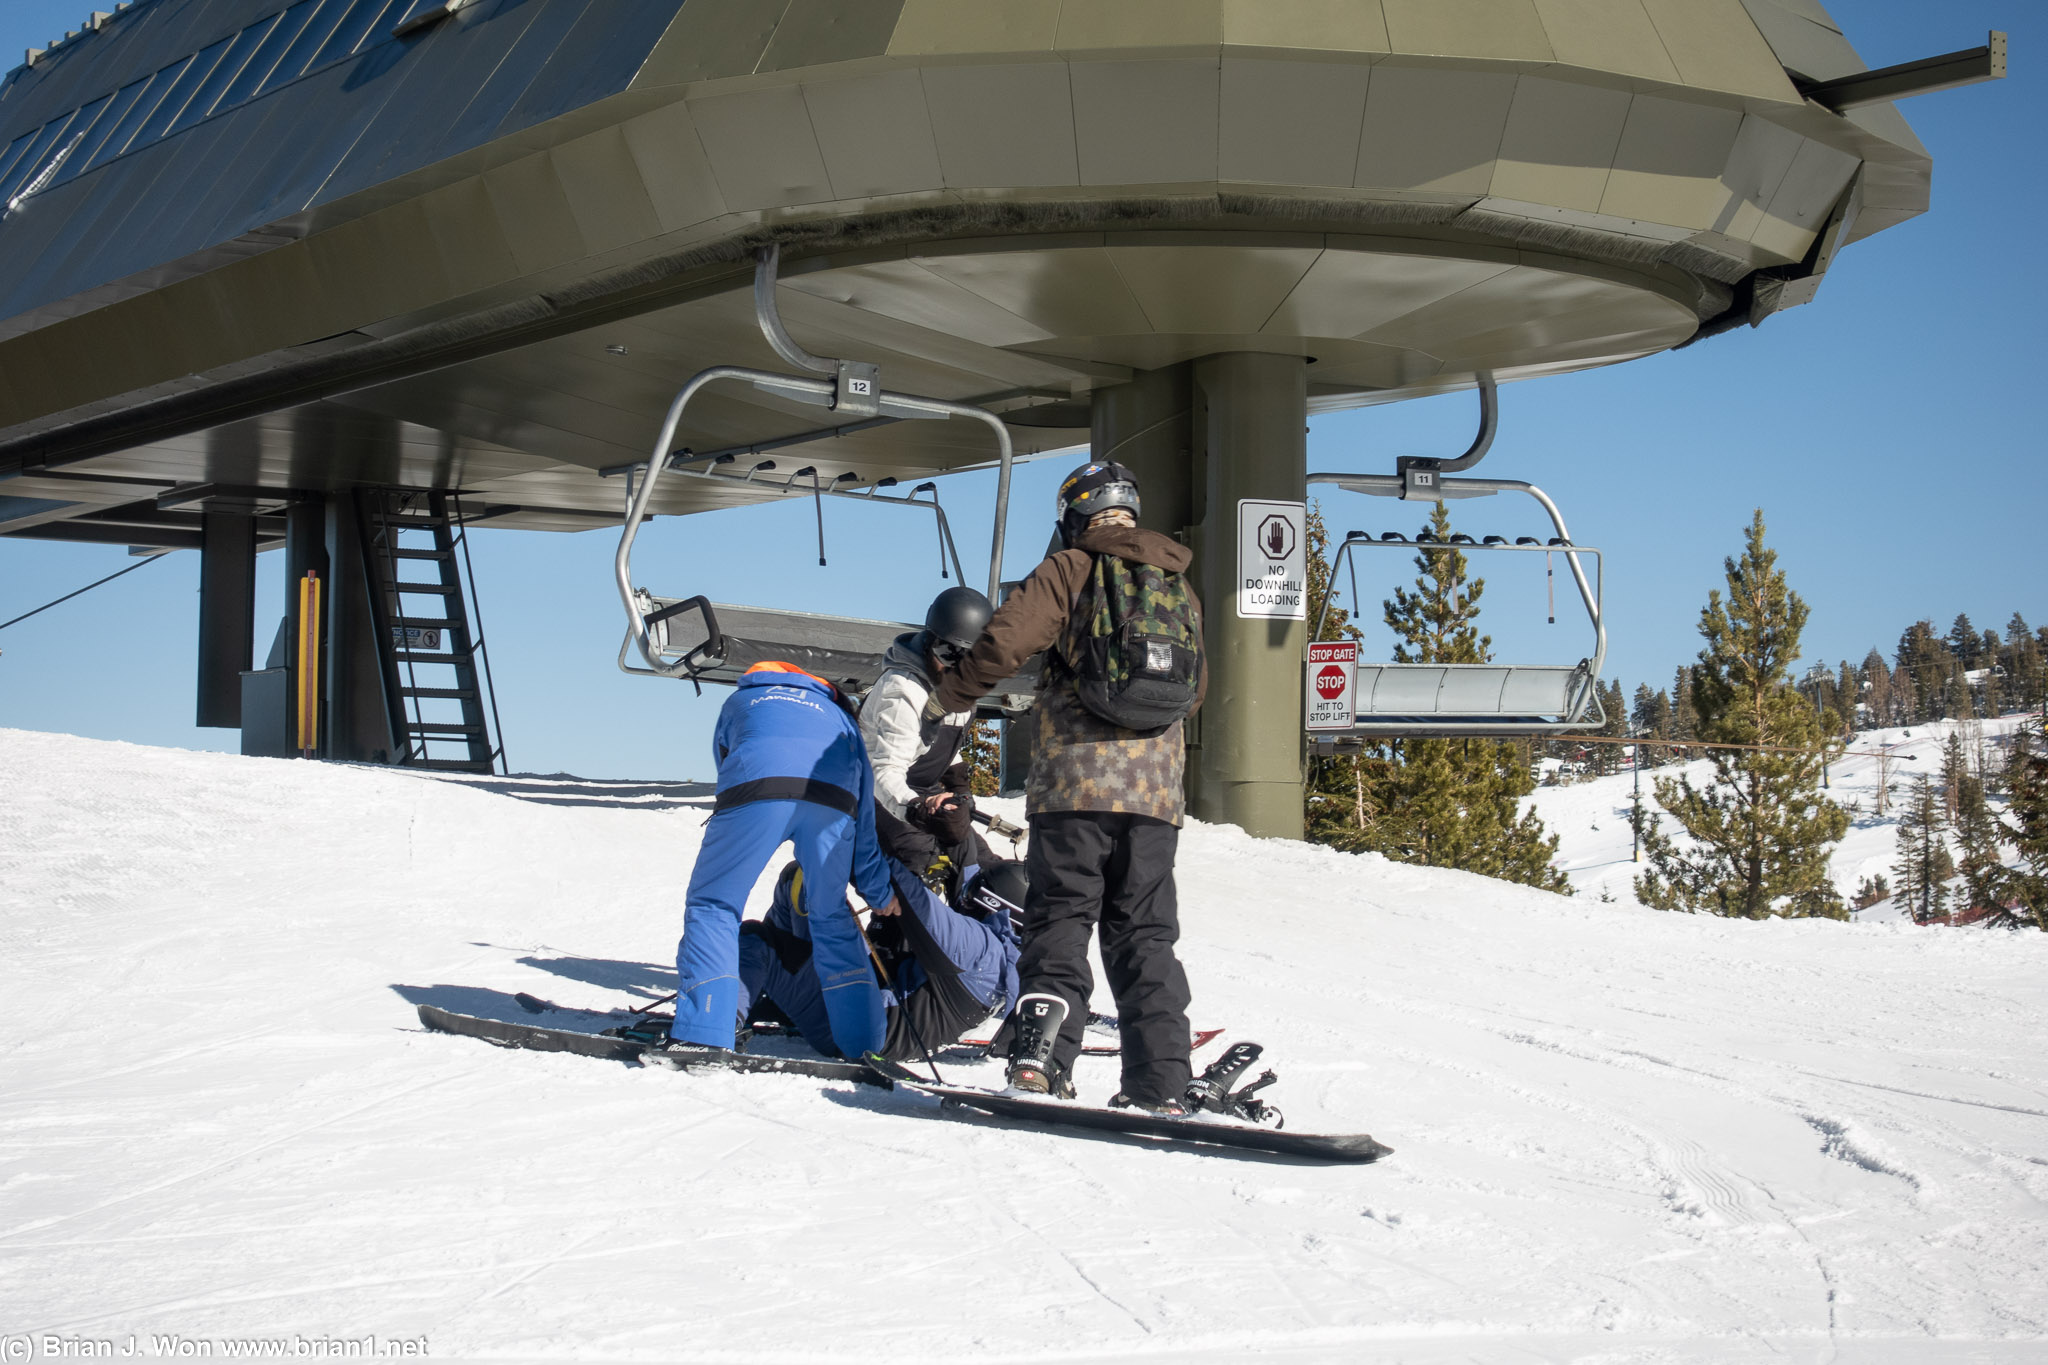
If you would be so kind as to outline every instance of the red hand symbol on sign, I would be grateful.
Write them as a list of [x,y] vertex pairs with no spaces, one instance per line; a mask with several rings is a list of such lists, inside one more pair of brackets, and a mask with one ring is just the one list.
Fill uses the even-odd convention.
[[1315,683],[1318,694],[1325,700],[1334,700],[1344,692],[1347,682],[1345,670],[1339,665],[1326,665],[1318,672]]

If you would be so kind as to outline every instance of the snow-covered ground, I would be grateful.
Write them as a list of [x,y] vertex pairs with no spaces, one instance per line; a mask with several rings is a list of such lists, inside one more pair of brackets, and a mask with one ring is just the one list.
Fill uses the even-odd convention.
[[[567,1056],[508,1052],[417,1029],[415,1001],[519,1018],[512,991],[598,1008],[663,992],[705,801],[696,788],[551,779],[474,781],[164,750],[0,729],[0,1358],[152,1338],[424,1341],[432,1358],[906,1362],[971,1360],[1779,1362],[2042,1361],[2048,1348],[2048,937],[1809,922],[1751,924],[1655,913],[1193,825],[1182,844],[1181,885],[1196,1021],[1266,1042],[1293,1127],[1367,1130],[1397,1150],[1374,1167],[1319,1167],[1171,1151],[952,1120],[918,1097],[777,1076],[695,1077]],[[1114,1085],[1113,1062],[1092,1062],[1081,1082],[1097,1100]]]
[[[1846,901],[1869,876],[1893,877],[1899,815],[1918,774],[1939,782],[1945,744],[1951,731],[1960,731],[1974,763],[1979,739],[1994,765],[2000,762],[1998,744],[2009,740],[2029,719],[2015,715],[1979,722],[1941,722],[1858,733],[1844,757],[1830,765],[1828,795],[1851,811],[1852,825],[1830,859],[1833,878]],[[1624,772],[1561,786],[1540,787],[1528,800],[1560,842],[1557,862],[1580,895],[1634,904],[1633,880],[1644,868],[1632,861],[1632,837],[1629,816],[1636,775]],[[1856,913],[1862,923],[1911,923],[1904,907],[1887,900]],[[1640,787],[1646,808],[1654,809],[1654,779],[1678,775],[1680,766],[1643,770]],[[1699,759],[1682,767],[1698,785],[1711,777],[1711,763]],[[1876,813],[1880,769],[1891,794],[1884,816]],[[1666,817],[1664,829],[1674,833],[1677,825]]]

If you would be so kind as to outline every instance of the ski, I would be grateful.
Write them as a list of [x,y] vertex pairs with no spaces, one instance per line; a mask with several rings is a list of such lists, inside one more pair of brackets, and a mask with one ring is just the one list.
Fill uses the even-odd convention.
[[812,1057],[793,1057],[740,1053],[708,1059],[701,1054],[670,1054],[637,1040],[458,1014],[426,1003],[417,1008],[422,1025],[434,1031],[481,1039],[499,1046],[546,1052],[562,1052],[608,1060],[628,1061],[689,1071],[724,1070],[745,1073],[784,1073],[831,1080],[849,1080],[884,1088],[892,1087],[892,1080],[863,1063]]
[[1336,1163],[1369,1163],[1389,1154],[1393,1150],[1365,1134],[1312,1134],[1197,1119],[1154,1116],[1138,1110],[1097,1108],[1074,1102],[1005,1094],[971,1087],[945,1086],[922,1080],[904,1068],[871,1056],[868,1064],[892,1079],[898,1086],[940,1099],[942,1111],[959,1115],[963,1109],[979,1115],[1155,1140],[1158,1145],[1206,1150],[1213,1153],[1250,1152]]

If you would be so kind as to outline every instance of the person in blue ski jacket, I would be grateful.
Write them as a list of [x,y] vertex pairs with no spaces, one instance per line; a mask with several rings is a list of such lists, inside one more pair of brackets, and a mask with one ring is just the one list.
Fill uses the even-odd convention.
[[[1019,928],[1026,887],[1024,863],[998,860],[969,869],[951,905],[934,892],[899,859],[887,858],[901,913],[875,916],[868,935],[888,975],[887,1026],[881,1056],[902,1062],[961,1039],[978,1026],[1007,1016],[1018,996]],[[858,1056],[840,1044],[825,1010],[818,977],[811,969],[810,915],[825,912],[818,899],[805,894],[801,868],[792,861],[780,875],[768,915],[741,926],[740,973],[749,1020],[778,1014],[825,1055]]]
[[739,970],[740,925],[746,897],[780,845],[790,841],[803,874],[812,968],[831,1035],[849,1057],[882,1048],[887,1038],[887,1011],[870,964],[866,942],[844,893],[849,881],[869,905],[892,915],[901,907],[874,833],[873,771],[852,710],[836,686],[783,662],[762,662],[745,672],[721,710],[713,736],[717,767],[716,802],[687,888],[684,932],[677,953],[679,987],[671,1038],[681,1044],[732,1049],[744,1008]]

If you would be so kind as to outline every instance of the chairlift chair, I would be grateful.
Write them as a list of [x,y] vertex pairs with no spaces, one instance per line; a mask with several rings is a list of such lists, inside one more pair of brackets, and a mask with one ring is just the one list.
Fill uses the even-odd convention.
[[[1557,506],[1543,490],[1523,481],[1446,477],[1446,473],[1471,468],[1488,452],[1497,428],[1497,392],[1492,375],[1480,376],[1482,423],[1471,448],[1455,460],[1402,456],[1393,475],[1310,473],[1308,480],[1368,495],[1426,502],[1461,500],[1517,491],[1533,497],[1548,514],[1557,534],[1551,538],[1455,535],[1441,542],[1426,531],[1412,539],[1399,533],[1349,532],[1331,560],[1332,581],[1349,563],[1356,601],[1354,550],[1391,547],[1561,555],[1568,566],[1593,631],[1593,653],[1572,665],[1541,665],[1362,662],[1355,667],[1355,719],[1350,730],[1310,732],[1320,751],[1374,739],[1425,736],[1517,737],[1602,729],[1608,721],[1597,688],[1606,650],[1603,561],[1599,549],[1574,543]],[[1319,638],[1329,605],[1328,597],[1319,607],[1311,639]],[[1590,583],[1580,556],[1594,559]]]
[[[887,477],[861,485],[858,474],[841,474],[828,485],[813,465],[784,474],[772,459],[755,458],[784,441],[700,454],[672,448],[684,411],[703,389],[714,383],[744,383],[770,395],[822,407],[853,420],[840,433],[899,420],[967,419],[984,423],[994,431],[999,447],[998,478],[987,592],[998,601],[1014,450],[1003,420],[986,407],[884,390],[875,365],[815,356],[798,345],[785,331],[774,301],[780,249],[771,245],[757,253],[754,295],[757,322],[778,356],[814,377],[733,366],[713,366],[694,375],[673,398],[648,461],[603,472],[627,474],[626,513],[614,571],[628,621],[617,664],[629,674],[730,684],[755,663],[779,659],[862,692],[880,676],[885,652],[896,637],[917,625],[711,602],[706,597],[664,598],[632,584],[631,552],[657,482],[665,476],[703,479],[779,496],[814,497],[819,505],[821,560],[823,564],[823,500],[828,497],[931,510],[938,528],[942,576],[949,561],[956,580],[966,581],[949,524],[933,483],[921,483],[906,494],[887,493],[897,482]],[[1028,672],[999,686],[982,705],[985,714],[1015,713],[1029,707],[1034,687]]]

